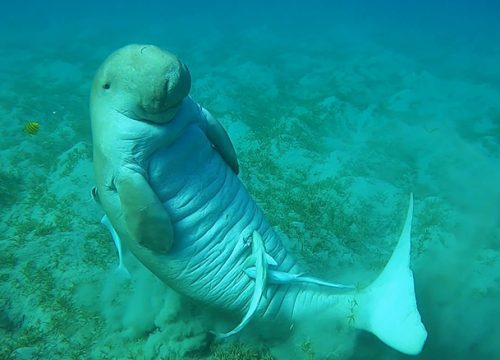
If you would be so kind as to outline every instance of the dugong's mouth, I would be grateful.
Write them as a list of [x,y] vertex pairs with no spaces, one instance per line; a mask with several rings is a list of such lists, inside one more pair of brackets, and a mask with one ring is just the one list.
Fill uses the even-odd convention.
[[130,119],[140,121],[153,123],[154,121],[151,120],[140,116],[135,113],[134,111],[130,110],[123,110],[115,109],[118,113]]
[[129,109],[123,110],[119,109],[115,109],[118,113],[124,116],[133,120],[155,124],[163,124],[168,122],[172,120],[178,110],[181,102],[179,102],[163,111],[157,113],[153,113],[141,114],[133,110]]

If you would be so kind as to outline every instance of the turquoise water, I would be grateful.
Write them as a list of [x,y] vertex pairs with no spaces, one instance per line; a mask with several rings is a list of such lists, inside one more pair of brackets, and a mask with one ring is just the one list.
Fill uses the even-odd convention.
[[[0,17],[0,119],[2,127],[0,170],[0,359],[127,359],[193,358],[198,359],[269,358],[275,343],[262,340],[250,330],[235,343],[212,345],[206,335],[216,321],[223,321],[229,329],[235,321],[175,294],[126,253],[126,260],[132,279],[116,274],[117,257],[112,240],[100,223],[101,211],[89,198],[93,183],[88,97],[95,70],[109,53],[128,43],[152,43],[174,52],[189,66],[193,80],[192,96],[215,115],[228,130],[238,153],[243,181],[309,274],[366,285],[377,276],[390,256],[402,226],[410,191],[416,198],[411,251],[418,306],[430,336],[419,359],[491,359],[500,357],[500,289],[500,27],[497,23],[500,7],[493,1],[441,1],[439,5],[406,1],[331,1],[249,2],[241,6],[228,2],[139,3],[86,1],[76,5],[66,1],[25,2],[19,5],[4,5]],[[407,359],[369,334],[347,330],[331,336],[330,359]],[[315,348],[315,332],[289,347],[299,359],[327,358]],[[28,121],[37,121],[41,128],[33,136],[22,130]]]

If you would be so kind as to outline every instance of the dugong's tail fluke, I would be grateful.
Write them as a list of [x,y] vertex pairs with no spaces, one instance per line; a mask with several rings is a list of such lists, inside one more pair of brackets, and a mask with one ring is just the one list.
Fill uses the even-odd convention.
[[359,312],[356,319],[356,327],[372,332],[388,345],[406,354],[416,354],[420,353],[425,342],[427,334],[416,305],[413,274],[409,267],[410,259],[410,236],[413,211],[413,195],[411,195],[409,207],[403,230],[398,243],[389,261],[377,279],[357,297],[359,306]]

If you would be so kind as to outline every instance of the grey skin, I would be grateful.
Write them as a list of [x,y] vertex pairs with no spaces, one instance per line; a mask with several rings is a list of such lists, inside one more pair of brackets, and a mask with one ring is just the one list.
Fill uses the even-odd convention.
[[[248,311],[254,292],[255,280],[246,274],[244,265],[252,252],[246,241],[255,232],[261,235],[265,250],[277,263],[272,270],[283,273],[302,274],[299,267],[287,251],[238,177],[238,164],[233,146],[222,126],[204,109],[189,97],[190,77],[188,69],[175,56],[152,45],[129,45],[111,54],[98,70],[92,86],[90,109],[92,126],[95,178],[99,201],[112,226],[126,247],[161,280],[180,293],[205,304],[243,316]],[[310,320],[319,313],[323,319],[343,319],[355,327],[371,331],[388,344],[405,353],[419,353],[427,336],[415,303],[412,274],[409,265],[411,202],[403,234],[392,258],[378,279],[366,289],[342,294],[331,293],[327,288],[305,283],[291,285],[266,283],[254,316],[266,321],[277,320],[289,324]],[[398,288],[404,293],[401,299],[390,295]]]

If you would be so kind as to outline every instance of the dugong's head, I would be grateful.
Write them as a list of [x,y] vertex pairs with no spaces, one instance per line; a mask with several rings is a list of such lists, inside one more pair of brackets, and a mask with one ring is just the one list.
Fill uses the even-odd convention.
[[147,121],[160,124],[169,122],[175,115],[181,103],[182,99],[188,95],[191,87],[191,79],[188,69],[176,56],[153,45],[142,45],[135,44],[124,47],[111,54],[100,67],[93,82],[91,96],[91,111],[99,112],[104,111],[115,111],[129,118],[142,121]]

